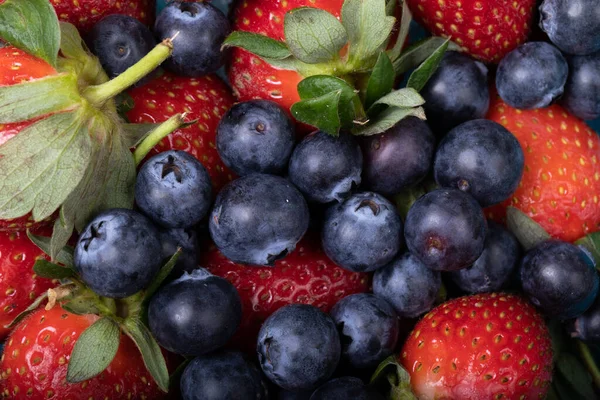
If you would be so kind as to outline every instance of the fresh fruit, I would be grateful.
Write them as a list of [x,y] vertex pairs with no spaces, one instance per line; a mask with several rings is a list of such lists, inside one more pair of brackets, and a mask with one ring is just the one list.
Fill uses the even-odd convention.
[[600,85],[600,53],[596,53],[588,56],[571,56],[567,58],[569,65],[569,76],[565,88],[564,94],[560,100],[560,104],[566,108],[571,113],[577,117],[586,120],[593,120],[600,117]]
[[546,241],[530,250],[525,255],[520,266],[520,277],[523,290],[531,302],[542,310],[546,315],[563,320],[574,318],[584,313],[593,303],[598,293],[600,281],[594,265],[589,257],[578,247],[569,243],[558,241]]
[[259,333],[257,348],[258,356],[262,370],[269,379],[283,389],[292,390],[306,390],[313,389],[326,381],[334,372],[340,359],[341,345],[335,324],[331,317],[314,306],[299,304],[292,304],[284,307],[272,314],[264,323]]
[[353,377],[342,377],[333,379],[322,385],[311,395],[310,400],[336,400],[341,399],[364,400],[383,400],[383,397],[365,385],[360,379]]
[[122,73],[137,62],[153,49],[156,44],[154,37],[149,28],[136,19],[132,17],[124,15],[110,15],[105,17],[95,25],[90,33],[88,41],[90,45],[90,49],[99,59],[105,72],[112,78],[116,77]]
[[170,3],[158,14],[154,28],[155,35],[160,40],[178,35],[178,45],[170,59],[165,62],[164,67],[175,74],[182,76],[198,77],[207,74],[216,72],[223,65],[223,54],[221,50],[221,46],[225,38],[230,33],[230,24],[224,13],[208,2],[176,1]]
[[135,199],[137,205],[143,213],[155,223],[166,228],[177,228],[182,229],[194,226],[208,214],[212,201],[212,186],[208,172],[200,162],[192,155],[184,151],[172,150],[160,153],[149,159],[139,170],[135,186]]
[[294,124],[284,109],[276,103],[266,100],[253,100],[235,104],[225,115],[220,122],[217,133],[217,149],[224,163],[240,176],[256,173],[281,174],[287,170],[288,162],[295,144],[295,135]]
[[600,342],[600,297],[597,297],[593,305],[581,315],[579,316],[568,324],[571,336],[578,339],[589,342]]
[[562,95],[569,71],[567,62],[558,49],[550,44],[543,42],[527,42],[505,56],[499,64],[496,76],[496,87],[501,98],[510,106],[520,109],[532,109],[546,107]]
[[561,50],[566,53],[578,55],[585,55],[593,53],[600,50],[600,13],[596,0],[579,0],[566,2],[557,0],[544,0],[540,7],[540,26],[554,44]]
[[342,298],[352,294],[365,292],[369,289],[370,281],[367,274],[349,272],[336,266],[324,253],[317,239],[308,235],[297,244],[296,250],[281,260],[275,262],[274,268],[249,267],[235,263],[225,258],[214,246],[202,253],[200,264],[214,274],[228,279],[237,289],[242,300],[243,310],[243,318],[238,332],[231,342],[232,346],[255,353],[257,333],[265,319],[280,308],[291,303],[301,303],[315,305],[327,313]]
[[440,272],[432,270],[425,265],[410,253],[404,253],[389,264],[375,272],[373,279],[373,292],[376,296],[385,300],[391,304],[400,317],[415,318],[432,309],[442,284]]
[[426,123],[415,117],[410,117],[401,121],[385,132],[377,135],[368,136],[361,142],[362,152],[364,157],[363,176],[365,186],[371,190],[386,195],[395,194],[422,181],[430,170],[432,163],[435,146],[435,138]]
[[420,93],[426,101],[424,106],[428,118],[428,122],[437,135],[443,135],[458,125],[471,120],[484,118],[488,111],[489,105],[488,68],[481,62],[476,60],[465,54],[454,51],[449,51],[444,54],[442,62]]
[[336,304],[330,313],[338,329],[342,345],[342,362],[347,362],[352,368],[373,368],[386,358],[394,353],[398,339],[399,329],[398,317],[393,308],[388,302],[371,294],[362,293],[345,297]]
[[561,106],[554,105],[545,109],[530,111],[519,111],[505,104],[498,97],[494,97],[488,118],[503,125],[519,140],[525,156],[525,169],[520,183],[514,194],[499,206],[491,208],[485,211],[490,218],[500,222],[505,218],[507,206],[512,205],[525,213],[544,228],[552,237],[566,241],[574,241],[600,228],[600,168],[598,162],[600,155],[600,137],[584,123],[570,115]]
[[451,130],[442,140],[435,154],[434,169],[435,180],[441,187],[454,188],[470,194],[484,207],[500,203],[508,198],[517,188],[522,176],[524,167],[524,155],[518,140],[505,128],[499,124],[488,120],[480,119],[466,122]]
[[419,198],[411,207],[406,218],[404,232],[407,245],[411,253],[424,264],[430,268],[441,271],[453,271],[462,269],[467,267],[477,260],[483,251],[486,232],[486,221],[482,210],[476,200],[469,195],[457,189],[437,189]]
[[188,120],[198,120],[195,124],[185,129],[177,130],[159,142],[150,155],[169,150],[183,150],[195,156],[204,166],[208,170],[215,194],[224,185],[233,178],[232,174],[221,161],[216,149],[216,132],[219,121],[233,103],[233,98],[230,90],[222,80],[214,74],[198,78],[179,77],[167,72],[142,86],[131,89],[127,92],[134,101],[134,108],[126,113],[128,118],[132,123],[155,123],[165,121],[177,112],[185,112]]
[[209,219],[209,228],[212,239],[221,252],[232,261],[254,265],[272,266],[275,261],[284,257],[293,250],[308,228],[309,218],[308,206],[302,195],[293,185],[283,178],[265,174],[254,174],[239,178],[226,186],[218,195]]
[[356,272],[370,272],[382,267],[392,260],[400,251],[403,241],[403,224],[394,204],[379,194],[372,192],[361,192],[350,197],[342,203],[332,205],[327,211],[323,222],[322,237],[323,248],[325,252],[337,265],[348,270]]
[[334,137],[322,131],[316,131],[306,137],[297,145],[292,154],[289,164],[289,179],[305,196],[309,201],[324,203],[335,201],[341,202],[350,195],[354,188],[358,187],[361,181],[362,163],[362,155],[360,147],[357,142],[351,135],[342,133],[338,137]]
[[215,276],[203,269],[197,269],[190,274],[186,273],[176,280],[169,283],[160,289],[151,299],[148,309],[148,316],[149,326],[158,343],[166,349],[178,354],[190,356],[196,356],[208,353],[217,349],[226,344],[236,331],[241,320],[242,310],[239,296],[236,290],[228,281],[223,278]]
[[82,232],[75,247],[74,258],[74,264],[83,281],[95,292],[102,296],[113,298],[122,298],[130,296],[143,289],[152,281],[162,265],[163,258],[158,229],[146,217],[134,211],[126,209],[110,209],[99,214],[92,220]]
[[497,63],[509,52],[525,41],[530,33],[536,0],[518,0],[514,2],[508,2],[500,0],[468,1],[408,0],[408,4],[416,20],[421,23],[433,34],[452,38],[454,42],[461,46],[473,56],[484,61]]
[[66,381],[71,352],[83,331],[100,318],[96,314],[76,315],[63,310],[59,305],[47,311],[41,307],[17,325],[9,338],[0,363],[1,376],[0,381],[0,389],[4,397],[9,399],[56,400],[74,400],[91,398],[125,400],[129,398],[142,399],[164,399],[166,394],[159,390],[146,368],[138,350],[133,342],[125,335],[120,334],[120,343],[115,357],[103,373],[82,383],[73,384]]
[[472,294],[498,291],[508,282],[520,259],[520,246],[515,236],[500,225],[491,221],[487,221],[488,228],[483,252],[479,258],[470,266],[459,271],[451,272],[451,278],[458,287],[467,293]]
[[163,260],[167,260],[176,253],[178,247],[181,247],[182,251],[173,270],[172,274],[177,277],[183,274],[183,272],[190,272],[198,268],[199,252],[199,239],[195,228],[189,229],[161,229],[159,234],[162,247],[162,254]]
[[181,386],[182,400],[224,400],[228,399],[251,400],[261,400],[267,398],[267,393],[262,381],[259,370],[241,353],[228,351],[214,353],[193,359],[185,369],[181,378]]
[[532,399],[545,398],[552,376],[552,343],[544,320],[528,302],[515,295],[492,293],[454,299],[439,306],[426,315],[415,327],[402,349],[399,359],[410,374],[412,390],[417,397],[422,400],[467,398],[473,400],[506,399]]

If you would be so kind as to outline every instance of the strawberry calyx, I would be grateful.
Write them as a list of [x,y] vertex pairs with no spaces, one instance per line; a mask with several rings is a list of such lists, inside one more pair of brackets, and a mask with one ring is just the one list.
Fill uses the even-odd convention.
[[372,375],[370,381],[370,385],[380,388],[383,392],[387,394],[386,398],[393,400],[417,400],[417,398],[411,389],[410,380],[410,375],[406,369],[399,363],[396,356],[392,355],[380,363],[375,371]]

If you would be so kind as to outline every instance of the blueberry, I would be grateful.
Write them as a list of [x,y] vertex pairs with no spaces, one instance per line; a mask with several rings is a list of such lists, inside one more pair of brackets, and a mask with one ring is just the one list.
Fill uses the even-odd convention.
[[593,305],[584,313],[568,323],[568,328],[572,337],[589,342],[600,342],[600,296],[597,296]]
[[231,28],[227,17],[217,8],[207,2],[192,2],[174,1],[166,6],[157,17],[154,28],[155,35],[161,40],[177,36],[174,41],[174,49],[172,55],[163,65],[168,70],[178,75],[196,77],[215,72],[223,65],[224,58],[221,49],[224,40],[230,32]]
[[524,154],[520,144],[514,135],[501,125],[489,120],[473,120],[460,125],[449,132],[440,143],[435,156],[434,167],[435,180],[440,186],[459,189],[470,194],[484,207],[496,204],[505,200],[517,189],[524,170]]
[[599,285],[599,278],[593,263],[585,253],[575,245],[555,240],[551,240],[542,243],[527,252],[521,263],[520,270],[520,276],[523,290],[533,304],[539,307],[548,316],[563,320],[577,317],[585,312],[593,303],[598,293]]
[[432,308],[442,284],[441,273],[433,270],[426,266],[414,256],[409,253],[405,253],[383,268],[375,272],[373,279],[373,293],[391,304],[400,317],[413,318],[420,316]]
[[230,351],[222,351],[194,358],[185,369],[182,375],[180,384],[182,400],[267,400],[267,394],[262,382],[260,372],[242,353]]
[[488,221],[488,229],[485,241],[483,252],[473,265],[467,268],[457,271],[451,273],[452,280],[464,291],[471,294],[499,291],[510,278],[520,258],[520,247],[518,242],[514,235],[499,225],[491,221]]
[[124,15],[114,14],[105,17],[95,24],[89,35],[88,43],[93,54],[97,56],[104,70],[110,78],[116,77],[135,64],[154,48],[156,42],[152,33],[146,26],[136,19],[132,17]]
[[578,117],[585,120],[593,120],[600,117],[600,52],[586,56],[574,56],[568,57],[569,68],[570,72],[563,97],[561,98],[560,102],[569,112]]
[[438,134],[444,134],[460,124],[470,120],[485,118],[489,107],[488,68],[482,63],[465,54],[453,51],[445,52],[444,57],[439,67],[420,93],[426,101],[424,107],[430,124]]
[[373,368],[395,351],[399,332],[399,324],[398,317],[392,306],[386,301],[371,294],[362,293],[348,296],[339,301],[333,308],[330,313],[338,328],[342,344],[342,359],[349,363],[353,368]]
[[181,247],[182,251],[173,270],[173,275],[178,277],[185,272],[191,272],[198,268],[199,246],[199,242],[197,232],[193,229],[164,229],[160,231],[160,238],[162,246],[163,259],[168,260],[176,252],[178,247]]
[[175,353],[188,356],[202,355],[218,349],[226,344],[236,331],[241,321],[242,311],[240,298],[234,286],[223,278],[212,275],[204,269],[197,269],[190,274],[186,272],[179,278],[165,285],[151,298],[148,308],[148,320],[150,329],[159,344],[166,349]]
[[334,137],[322,131],[318,131],[305,137],[297,146],[292,154],[289,165],[289,178],[310,201],[325,203],[336,201],[341,201],[347,197],[355,187],[361,183],[362,161],[362,155],[360,147],[352,136],[348,134],[341,133],[339,137]]
[[437,189],[419,198],[411,207],[408,212],[405,224],[405,239],[410,252],[431,269],[442,271],[453,271],[465,268],[474,263],[483,252],[486,233],[486,222],[483,211],[475,199],[460,190],[452,189]]
[[170,150],[158,154],[149,159],[140,169],[135,186],[135,200],[140,210],[157,224],[167,228],[187,228],[196,224],[207,215],[212,199],[212,187],[209,174],[203,165],[192,155],[184,151]]
[[389,195],[398,193],[405,189],[418,183],[425,177],[431,168],[435,146],[435,138],[426,123],[415,117],[410,117],[401,121],[384,133],[367,137],[362,141],[362,149],[364,158],[363,179],[366,187],[378,193]]
[[209,227],[212,238],[218,248],[226,257],[235,262],[256,265],[273,266],[274,262],[291,252],[307,230],[309,222],[309,213],[307,204],[300,192],[290,183],[282,177],[263,174],[251,174],[231,182],[222,189],[217,198],[209,220]]
[[295,136],[294,125],[284,109],[276,103],[268,100],[253,100],[235,104],[222,118],[218,127],[216,142],[218,152],[225,165],[241,176],[256,172],[261,173],[280,174],[285,172],[295,143]]
[[313,389],[326,381],[334,372],[339,362],[341,351],[340,341],[334,321],[326,314],[314,306],[299,304],[286,305],[274,313],[266,320],[260,330],[257,345],[258,357],[263,371],[269,379],[283,389],[297,391]]
[[597,0],[544,0],[540,7],[540,26],[544,32],[546,32],[552,43],[565,53],[579,55],[585,55],[593,53],[600,50],[600,8]]
[[126,209],[110,209],[99,214],[90,222],[82,232],[75,247],[74,256],[74,265],[81,278],[93,291],[102,296],[112,298],[123,298],[132,295],[148,286],[161,267],[163,260],[158,229],[144,216],[134,211]]
[[496,84],[499,95],[510,106],[520,109],[533,109],[547,107],[563,93],[569,70],[567,62],[558,49],[546,42],[527,42],[509,53],[500,61],[496,76]]
[[383,266],[392,260],[401,248],[403,240],[403,224],[395,206],[381,195],[371,192],[364,192],[355,194],[342,203],[333,205],[327,210],[324,221],[322,233],[323,248],[329,258],[341,267],[354,272],[362,272],[373,271]]
[[353,377],[341,377],[332,380],[322,385],[314,392],[310,398],[310,400],[339,400],[343,399],[352,400],[383,400],[383,397],[379,394],[368,388],[360,379]]
[[296,391],[280,390],[276,399],[279,400],[309,400],[311,395],[313,391]]

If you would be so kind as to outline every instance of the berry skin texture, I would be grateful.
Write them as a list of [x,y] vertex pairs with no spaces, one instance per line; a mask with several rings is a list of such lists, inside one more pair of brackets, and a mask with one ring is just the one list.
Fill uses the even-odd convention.
[[257,348],[258,355],[262,370],[269,379],[283,389],[299,391],[313,389],[326,381],[334,372],[340,359],[341,349],[340,341],[334,321],[327,315],[314,306],[299,304],[292,304],[279,309],[266,320],[259,333]]
[[238,179],[226,186],[218,195],[209,219],[209,226],[211,237],[221,252],[232,261],[254,265],[272,266],[274,262],[293,251],[296,245],[308,229],[309,219],[309,211],[306,202],[299,191],[284,178],[265,174],[253,174]]
[[525,41],[530,33],[536,0],[519,0],[512,2],[501,0],[474,0],[452,1],[426,0],[408,0],[408,5],[416,20],[424,26],[435,36],[451,37],[454,42],[466,49],[469,54],[485,62],[497,63],[509,52]]
[[362,153],[364,157],[363,174],[364,184],[371,190],[386,195],[397,194],[406,188],[419,183],[427,174],[431,168],[435,146],[435,137],[426,123],[415,117],[409,117],[401,121],[384,133],[365,137],[361,143]]
[[447,51],[438,68],[420,93],[426,101],[424,106],[429,123],[438,135],[443,135],[453,128],[470,120],[484,118],[488,111],[489,105],[488,70],[484,64],[465,54],[454,51]]
[[501,124],[511,132],[519,141],[524,152],[525,160],[524,172],[520,184],[511,197],[500,205],[486,210],[486,216],[500,223],[504,220],[507,206],[513,206],[522,211],[538,223],[554,238],[570,242],[578,239],[600,228],[600,152],[600,138],[590,127],[580,120],[568,114],[564,108],[554,105],[544,109],[528,111],[519,111],[507,105],[498,98],[494,97],[488,118]]
[[228,351],[215,353],[193,359],[185,369],[181,378],[181,386],[182,400],[262,400],[268,398],[258,368],[245,358],[242,353]]
[[235,104],[225,115],[219,125],[217,133],[217,149],[224,163],[241,177],[255,172],[260,173],[281,174],[286,171],[289,159],[295,144],[295,137],[294,124],[284,109],[276,103],[266,100],[253,100]]
[[82,315],[72,314],[55,305],[51,310],[38,309],[17,325],[8,340],[0,364],[0,389],[7,399],[56,400],[102,399],[107,398],[114,400],[139,399],[157,400],[164,399],[166,395],[159,390],[146,368],[139,351],[133,342],[125,335],[121,335],[121,340],[117,354],[109,366],[98,376],[79,384],[68,384],[66,379],[69,357],[77,340],[83,331],[100,317],[92,314]]
[[433,270],[426,266],[410,253],[404,253],[386,266],[375,272],[373,279],[373,292],[376,296],[385,300],[393,306],[398,316],[408,318],[415,318],[430,310],[434,304],[442,284],[441,273]]
[[148,307],[148,318],[149,326],[158,343],[167,350],[181,355],[196,356],[208,353],[221,347],[228,341],[238,328],[242,312],[240,298],[236,290],[227,280],[213,275],[204,269],[198,269],[190,273],[186,273],[176,280],[169,283],[161,288],[152,298]]
[[163,63],[166,69],[180,76],[198,77],[210,73],[216,72],[223,65],[223,54],[220,49],[224,40],[230,32],[230,24],[223,12],[209,3],[205,2],[188,2],[176,1],[168,4],[157,17],[154,28],[157,39],[162,40],[175,37],[173,55]]
[[568,63],[558,49],[546,42],[528,42],[507,54],[499,64],[496,77],[496,84],[499,95],[510,106],[520,109],[533,109],[546,107],[562,95],[569,71]]
[[429,313],[417,324],[404,345],[399,360],[410,373],[413,392],[421,400],[450,399],[488,400],[493,399],[518,399],[524,396],[529,399],[545,398],[552,375],[552,345],[548,330],[541,315],[525,300],[510,294],[492,293],[458,298],[440,305]]
[[195,124],[189,127],[175,131],[162,140],[150,153],[148,158],[163,151],[172,150],[182,150],[191,154],[199,160],[209,172],[215,194],[223,186],[233,179],[233,175],[222,162],[216,150],[216,131],[220,120],[225,113],[233,105],[233,97],[227,85],[217,75],[208,75],[198,78],[192,78],[180,77],[167,72],[142,86],[131,89],[128,92],[135,104],[134,108],[126,113],[130,123],[157,123],[164,122],[176,113],[186,113],[186,120],[199,120]]
[[593,305],[584,313],[568,323],[568,328],[572,337],[589,342],[600,342],[600,297],[597,297]]
[[342,399],[363,400],[383,400],[383,397],[379,394],[369,389],[360,379],[353,377],[341,377],[333,379],[319,387],[311,396],[309,400],[338,400]]
[[569,65],[569,76],[565,88],[564,96],[560,99],[560,104],[566,108],[571,113],[577,117],[586,120],[593,120],[600,117],[600,53],[596,53],[588,56],[572,56],[567,58]]
[[569,243],[558,241],[547,241],[528,251],[521,262],[520,275],[523,290],[533,304],[539,307],[546,315],[563,320],[574,318],[584,313],[593,303],[598,293],[600,281],[594,265],[587,255],[578,247]]
[[522,176],[524,167],[524,155],[518,140],[508,130],[498,123],[487,120],[482,119],[466,122],[453,129],[444,137],[439,145],[435,156],[434,167],[435,181],[442,187],[459,189],[471,195],[484,207],[499,203],[507,199],[517,188]]
[[326,212],[322,232],[322,242],[325,252],[337,265],[348,270],[356,272],[370,272],[382,267],[393,259],[400,250],[403,242],[403,224],[395,206],[384,197],[374,192],[364,192],[355,194],[342,203],[331,206]]
[[130,296],[143,289],[151,282],[162,265],[162,251],[158,229],[144,216],[134,211],[126,209],[111,209],[98,214],[86,227],[82,232],[75,248],[74,257],[74,265],[81,278],[93,291],[102,296],[113,298],[122,298]]
[[544,0],[540,7],[540,26],[550,39],[552,43],[565,53],[577,55],[587,55],[600,50],[600,9],[596,0],[573,0],[569,1],[553,0]]
[[397,343],[399,331],[399,320],[392,306],[386,301],[372,294],[363,293],[348,296],[344,298],[334,306],[330,314],[338,328],[342,345],[342,360],[349,363],[353,368],[374,368],[382,361],[393,353]]
[[483,251],[486,232],[486,223],[483,212],[476,200],[469,195],[457,189],[437,189],[419,198],[410,208],[406,218],[404,234],[409,251],[431,269],[441,271],[456,271],[467,267],[477,260]]
[[136,203],[143,213],[150,218],[153,222],[166,228],[188,228],[196,224],[207,215],[212,201],[212,186],[208,172],[196,158],[187,152],[170,150],[159,154],[149,159],[140,169],[135,186],[135,197]]

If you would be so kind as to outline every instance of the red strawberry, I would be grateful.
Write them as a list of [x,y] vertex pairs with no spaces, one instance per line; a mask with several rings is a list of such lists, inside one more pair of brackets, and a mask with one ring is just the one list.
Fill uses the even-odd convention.
[[505,216],[506,207],[511,205],[520,209],[536,221],[554,237],[566,241],[573,241],[600,228],[600,163],[600,138],[590,127],[557,105],[543,109],[528,111],[517,110],[505,104],[496,94],[492,101],[488,118],[502,124],[518,138],[525,153],[525,166],[523,178],[518,188],[511,198],[502,204],[487,210],[487,215],[500,222]]
[[499,62],[504,56],[526,40],[530,32],[533,21],[534,8],[536,4],[536,0],[518,0],[512,1],[496,0],[406,0],[416,20],[423,24],[432,34],[448,37],[475,57],[487,62]]
[[403,347],[400,360],[411,376],[411,386],[418,399],[449,399],[480,400],[503,399],[532,399],[545,398],[552,376],[552,345],[548,330],[542,317],[528,302],[514,295],[493,293],[477,295],[455,299],[439,306],[426,315],[416,326]]
[[233,345],[252,352],[255,351],[257,334],[264,320],[278,309],[288,304],[299,303],[315,305],[327,313],[342,298],[349,295],[368,291],[370,286],[370,275],[350,272],[336,266],[323,252],[318,242],[312,238],[305,238],[297,246],[296,250],[282,260],[276,262],[274,268],[246,266],[229,261],[213,246],[203,254],[200,264],[214,274],[226,278],[237,288],[242,300],[244,314],[238,333],[232,340]]
[[230,89],[217,75],[209,75],[199,78],[179,77],[167,72],[140,87],[133,88],[128,92],[135,102],[134,108],[128,112],[127,116],[132,123],[156,123],[165,121],[176,113],[187,113],[186,120],[198,119],[197,123],[185,129],[176,131],[160,142],[149,155],[150,156],[166,150],[175,149],[187,151],[199,159],[209,172],[215,189],[219,189],[233,178],[232,172],[224,166],[217,152],[215,142],[217,126],[221,118],[234,102]]

